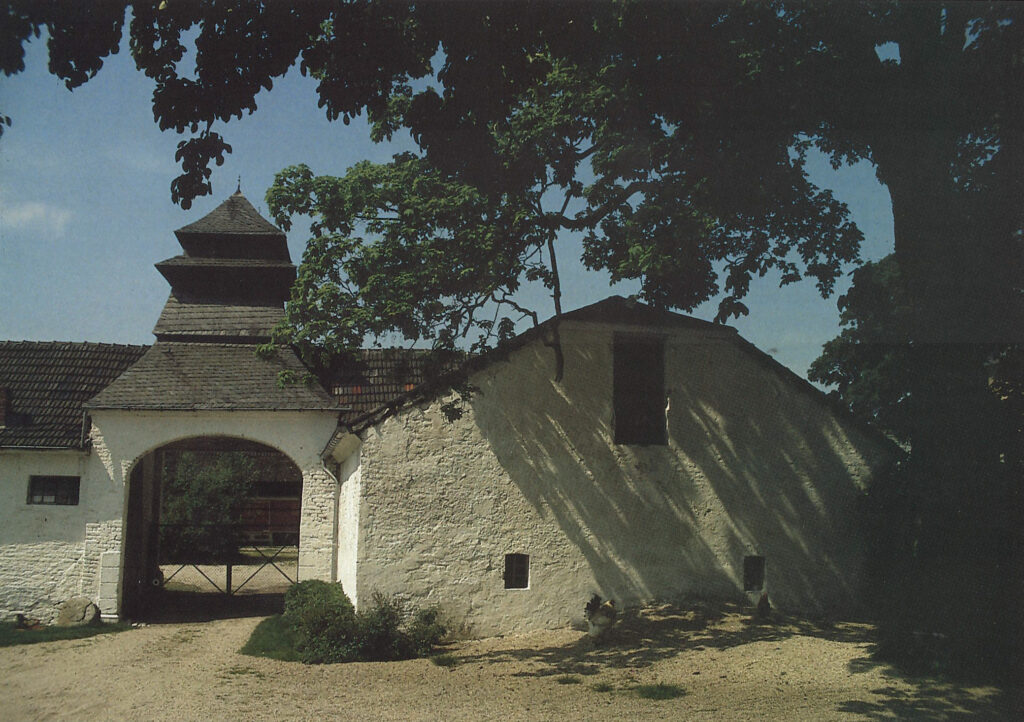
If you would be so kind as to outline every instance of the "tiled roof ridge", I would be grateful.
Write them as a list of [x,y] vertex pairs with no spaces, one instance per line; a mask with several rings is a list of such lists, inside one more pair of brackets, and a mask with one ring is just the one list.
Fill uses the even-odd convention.
[[5,340],[0,340],[0,344],[5,345],[59,346],[63,347],[94,348],[109,348],[124,349],[147,348],[152,344],[131,344],[115,342],[71,341],[53,340],[47,341],[25,340]]

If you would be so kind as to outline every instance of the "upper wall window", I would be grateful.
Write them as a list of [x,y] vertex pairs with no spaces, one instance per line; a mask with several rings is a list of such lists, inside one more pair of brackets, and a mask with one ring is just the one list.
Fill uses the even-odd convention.
[[613,358],[613,405],[615,444],[662,445],[667,444],[666,417],[667,401],[664,378],[664,344],[661,338],[618,335],[614,339]]
[[27,504],[64,505],[78,505],[79,501],[80,477],[74,476],[30,476]]

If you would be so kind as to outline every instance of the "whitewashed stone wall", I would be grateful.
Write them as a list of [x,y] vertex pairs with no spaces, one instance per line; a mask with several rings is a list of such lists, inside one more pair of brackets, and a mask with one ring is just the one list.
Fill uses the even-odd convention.
[[[668,446],[622,446],[612,443],[612,327],[566,323],[562,333],[565,368],[563,382],[555,383],[552,351],[535,342],[472,377],[478,390],[465,417],[451,425],[444,420],[437,402],[406,410],[366,432],[361,453],[357,587],[362,600],[375,590],[398,594],[420,604],[439,603],[479,635],[560,626],[579,618],[591,592],[625,603],[680,597],[742,598],[743,558],[749,554],[767,557],[767,589],[775,606],[802,611],[849,608],[855,603],[862,549],[854,523],[855,503],[872,471],[890,452],[835,417],[819,396],[780,376],[718,332],[678,331],[666,338],[666,381],[668,400]],[[530,554],[529,589],[504,590],[504,557],[510,553]]]
[[338,476],[340,484],[338,503],[338,530],[337,579],[354,605],[359,605],[357,574],[361,486],[361,456],[357,440],[354,451],[351,444],[344,444],[345,448],[340,450],[344,460],[340,465]]
[[[97,579],[99,558],[95,551],[101,528],[114,534],[119,533],[88,522],[105,514],[103,488],[87,477],[88,457],[84,452],[64,451],[24,451],[0,450],[0,619],[8,619],[19,613],[46,623],[53,620],[61,603],[69,598],[84,594],[96,599],[99,591]],[[29,479],[33,475],[77,476],[81,478],[78,505],[32,505],[27,503]]]

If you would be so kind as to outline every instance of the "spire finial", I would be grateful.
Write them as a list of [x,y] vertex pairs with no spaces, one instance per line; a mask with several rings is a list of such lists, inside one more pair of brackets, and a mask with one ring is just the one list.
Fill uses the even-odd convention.
[[241,193],[240,184],[241,186],[241,177],[239,174],[238,178],[238,182],[236,190],[236,193]]

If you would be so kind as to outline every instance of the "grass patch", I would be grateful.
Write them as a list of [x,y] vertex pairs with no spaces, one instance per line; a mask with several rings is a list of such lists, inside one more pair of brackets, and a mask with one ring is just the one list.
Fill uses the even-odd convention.
[[270,616],[259,623],[252,633],[249,639],[239,652],[249,656],[270,658],[282,661],[299,661],[299,656],[296,650],[296,635],[291,625],[286,621],[281,614]]
[[614,690],[614,686],[607,682],[599,682],[590,686],[593,691],[604,693],[610,692]]
[[634,689],[637,695],[644,699],[659,700],[667,700],[683,696],[686,692],[681,686],[659,682],[658,684],[638,685]]
[[456,666],[458,663],[458,659],[454,654],[448,653],[443,653],[432,656],[430,659],[432,663],[440,667],[450,668]]
[[11,622],[0,623],[0,647],[39,643],[62,640],[87,638],[100,634],[119,632],[131,629],[131,625],[127,623],[107,623],[91,626],[69,627],[45,626],[38,629],[18,629],[15,623]]
[[557,677],[555,681],[559,683],[564,685],[573,684],[579,684],[583,681],[580,678],[574,675],[569,675],[568,674]]

